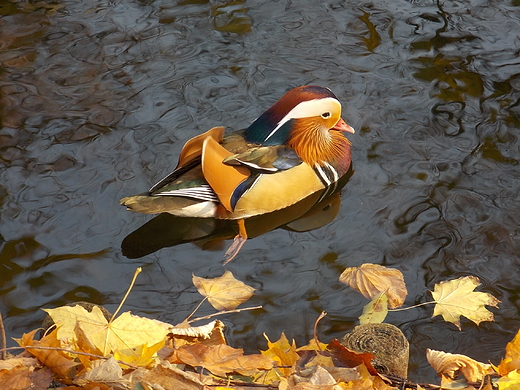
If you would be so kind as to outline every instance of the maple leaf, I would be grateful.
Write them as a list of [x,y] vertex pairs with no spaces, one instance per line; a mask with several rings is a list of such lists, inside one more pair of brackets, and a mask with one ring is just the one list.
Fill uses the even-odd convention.
[[[134,362],[142,362],[142,357],[138,352],[150,354],[150,349],[142,346],[157,348],[155,352],[161,348],[165,341],[168,331],[153,320],[133,315],[127,311],[109,323],[99,308],[95,306],[90,313],[79,305],[72,307],[67,306],[45,310],[52,318],[58,327],[58,337],[63,339],[67,342],[78,338],[78,334],[85,344],[100,351],[102,355],[106,356],[116,351],[124,355],[134,357]],[[79,333],[76,327],[80,329]]]
[[407,291],[403,275],[399,270],[386,267],[379,265],[367,263],[357,267],[346,268],[339,277],[339,281],[358,291],[368,299],[372,299],[382,292],[386,292],[388,299],[388,304],[390,308],[396,308],[402,306],[407,295]]
[[441,314],[445,321],[454,323],[460,331],[460,317],[461,315],[469,319],[478,325],[483,321],[493,321],[494,317],[492,313],[485,308],[485,305],[497,307],[500,301],[488,293],[478,292],[472,291],[481,284],[477,277],[468,276],[448,281],[441,282],[435,285],[434,290],[431,292],[436,304],[432,318]]
[[[274,343],[269,340],[268,336],[264,332],[264,336],[267,340],[268,344],[268,349],[264,351],[260,350],[261,354],[277,362],[279,366],[292,366],[299,358],[299,354],[295,351],[297,350],[294,339],[291,345],[283,332],[282,333],[280,339]],[[286,368],[280,368],[281,373],[286,376],[290,374],[290,369]]]
[[498,372],[503,376],[507,375],[509,372],[520,369],[520,330],[511,342],[508,343],[506,347],[506,351],[504,359],[502,359],[498,367]]
[[454,380],[456,371],[459,371],[463,374],[467,381],[472,382],[483,381],[484,376],[495,373],[491,365],[478,362],[465,355],[446,353],[446,352],[427,349],[427,360],[437,373],[448,377]]
[[255,289],[236,279],[230,271],[226,270],[222,276],[212,279],[206,279],[193,275],[193,283],[201,295],[203,295],[215,309],[220,311],[229,310],[233,310],[242,303],[248,300],[253,294]]
[[[59,375],[66,379],[70,370],[78,365],[78,363],[73,362],[64,352],[57,350],[40,349],[32,348],[27,348],[27,350],[46,366]],[[56,335],[58,330],[54,330],[39,341],[34,340],[34,334],[39,330],[35,330],[27,334],[23,334],[21,339],[14,339],[21,347],[32,346],[36,346],[56,348],[61,348],[61,344]]]

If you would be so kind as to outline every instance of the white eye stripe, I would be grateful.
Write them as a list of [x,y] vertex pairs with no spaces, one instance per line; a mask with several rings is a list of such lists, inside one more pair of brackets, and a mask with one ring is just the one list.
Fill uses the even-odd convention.
[[341,105],[337,99],[330,97],[326,97],[328,98],[315,99],[307,101],[304,101],[295,106],[278,124],[272,132],[266,137],[264,141],[267,141],[270,137],[276,133],[276,131],[288,121],[292,119],[310,117],[317,116],[321,116],[324,112],[328,112],[332,111],[337,110],[341,113]]

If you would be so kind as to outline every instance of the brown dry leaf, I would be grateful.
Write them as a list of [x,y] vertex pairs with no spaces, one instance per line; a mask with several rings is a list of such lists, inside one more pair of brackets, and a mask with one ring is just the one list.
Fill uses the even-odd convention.
[[182,345],[199,343],[206,345],[215,345],[226,344],[225,337],[223,331],[225,326],[221,321],[217,320],[205,325],[197,327],[191,327],[188,323],[184,326],[185,322],[174,327],[169,330],[171,338],[173,348],[180,348]]
[[145,389],[161,389],[203,390],[207,388],[202,381],[207,379],[195,373],[181,371],[173,365],[166,361],[160,361],[159,364],[151,369],[143,369],[141,368],[125,376],[129,379],[132,384],[132,389],[138,388],[137,384],[141,383]]
[[36,358],[20,357],[18,358],[13,358],[5,360],[0,360],[0,370],[10,370],[16,367],[22,366],[27,367],[34,367],[39,366],[39,362]]
[[320,366],[314,366],[302,369],[297,372],[291,374],[288,378],[289,389],[320,389],[341,390],[342,387],[336,386],[336,381],[326,369]]
[[336,362],[335,366],[349,367],[353,368],[359,366],[360,364],[364,364],[371,375],[375,376],[379,376],[378,372],[374,368],[371,363],[372,360],[375,356],[369,353],[359,353],[351,351],[347,348],[342,345],[337,339],[333,339],[327,346],[327,350],[331,352],[332,356]]
[[52,373],[50,369],[46,367],[39,369],[41,366],[40,362],[35,358],[18,357],[5,360],[0,360],[0,383],[3,389],[17,390],[22,389],[47,390],[52,381]]
[[32,382],[29,377],[31,371],[29,367],[20,366],[9,370],[4,370],[0,371],[0,382],[3,388],[14,390],[23,390],[27,389],[31,387]]
[[123,377],[123,373],[121,368],[115,359],[112,357],[106,360],[98,360],[92,363],[91,369],[74,379],[74,383],[81,386],[85,386],[89,383],[98,383],[120,389],[131,389],[131,384],[129,380]]
[[445,321],[454,323],[461,331],[460,322],[461,315],[469,319],[478,325],[483,321],[493,321],[494,317],[492,313],[485,308],[485,305],[497,307],[500,301],[488,293],[478,292],[472,291],[481,284],[477,277],[469,276],[439,283],[435,285],[432,295],[436,303],[432,317],[442,315]]
[[358,291],[368,299],[372,299],[382,292],[386,292],[388,299],[389,308],[396,308],[403,305],[407,295],[407,291],[403,275],[399,270],[385,267],[380,265],[367,263],[357,267],[346,268],[339,278],[339,281]]
[[[67,378],[69,371],[74,367],[78,365],[78,363],[72,362],[68,356],[62,351],[42,349],[28,348],[27,350],[33,355],[37,357],[41,362],[63,378]],[[14,339],[21,347],[36,346],[56,348],[61,348],[61,344],[57,337],[57,331],[56,329],[38,341],[33,339],[35,333],[39,330],[35,330],[27,334],[23,334],[21,339]]]
[[458,354],[454,354],[427,349],[427,359],[431,366],[435,369],[437,373],[447,377],[451,379],[455,379],[455,374],[458,370],[463,374],[467,381],[472,382],[482,381],[485,376],[495,373],[491,365],[478,362],[464,355]]
[[273,362],[268,358],[260,354],[244,355],[242,349],[236,349],[226,345],[208,346],[200,344],[184,345],[175,351],[174,355],[167,360],[173,363],[180,363],[187,364],[193,367],[203,367],[214,374],[223,376],[229,373],[235,372],[247,376],[251,376],[257,374],[259,370],[270,370],[273,366]]
[[520,330],[516,335],[512,341],[507,344],[505,356],[500,363],[498,367],[498,371],[500,375],[504,376],[508,374],[509,372],[520,369]]
[[236,279],[230,271],[226,270],[223,276],[212,279],[206,279],[193,275],[193,283],[201,295],[207,298],[209,302],[215,309],[220,311],[229,310],[233,310],[242,303],[248,300],[253,294],[255,289]]
[[[287,338],[284,333],[282,333],[280,339],[274,343],[270,341],[266,334],[263,335],[267,339],[268,345],[268,349],[265,351],[260,351],[262,355],[268,358],[277,362],[278,366],[292,366],[299,358],[294,340],[292,344],[289,343]],[[280,368],[281,373],[286,376],[290,374],[291,370],[288,368]]]

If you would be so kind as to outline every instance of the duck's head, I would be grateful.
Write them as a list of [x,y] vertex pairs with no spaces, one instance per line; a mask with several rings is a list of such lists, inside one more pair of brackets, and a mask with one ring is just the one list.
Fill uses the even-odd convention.
[[341,157],[342,150],[350,143],[340,132],[347,132],[354,133],[354,129],[341,118],[341,104],[332,91],[327,88],[312,85],[295,88],[288,92],[249,126],[246,131],[246,141],[264,145],[278,145],[287,144],[294,148],[303,160],[311,164],[325,162]]

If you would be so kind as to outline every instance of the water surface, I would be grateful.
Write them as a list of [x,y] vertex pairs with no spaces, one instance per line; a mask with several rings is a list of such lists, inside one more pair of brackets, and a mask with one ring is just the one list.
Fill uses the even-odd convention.
[[[437,381],[424,356],[426,348],[466,354],[478,360],[498,363],[506,344],[519,329],[520,111],[520,3],[516,1],[308,1],[91,1],[5,2],[0,3],[0,222],[0,310],[5,318],[9,338],[38,327],[43,314],[39,309],[86,299],[115,310],[137,266],[144,267],[125,309],[175,324],[183,320],[201,299],[191,283],[191,275],[214,277],[223,274],[222,259],[230,241],[209,250],[190,243],[167,247],[137,258],[125,256],[121,248],[124,238],[153,218],[126,211],[118,205],[119,198],[143,191],[170,171],[185,140],[219,124],[231,130],[245,127],[290,88],[311,83],[330,87],[343,103],[343,118],[358,131],[352,136],[354,173],[343,192],[339,215],[332,223],[310,232],[301,233],[278,229],[248,241],[237,258],[226,267],[239,279],[258,289],[250,303],[265,309],[224,316],[230,344],[253,352],[265,347],[264,331],[274,341],[283,331],[300,345],[311,339],[314,321],[323,310],[329,314],[319,324],[320,339],[327,342],[353,328],[366,300],[337,281],[344,268],[369,262],[397,268],[404,273],[409,292],[408,305],[430,300],[429,290],[439,281],[472,274],[482,279],[482,290],[502,300],[494,321],[475,325],[463,319],[461,332],[440,318],[432,318],[431,306],[392,314],[386,320],[401,328],[411,343],[411,379]],[[200,315],[213,313],[209,305],[202,308]]]

